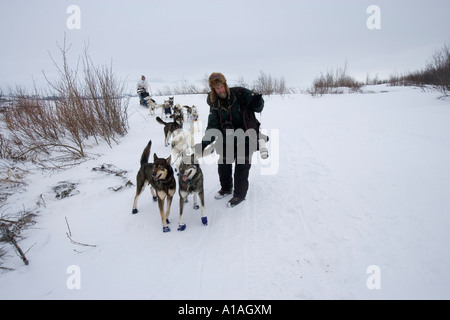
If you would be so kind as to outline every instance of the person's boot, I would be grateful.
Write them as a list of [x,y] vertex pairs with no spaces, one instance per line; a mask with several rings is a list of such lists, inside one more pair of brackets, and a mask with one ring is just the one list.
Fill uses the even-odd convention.
[[231,195],[232,194],[232,190],[226,190],[222,189],[215,195],[215,199],[219,200],[222,199],[228,195]]
[[227,206],[230,208],[232,208],[238,205],[243,201],[246,199],[242,197],[233,196],[233,198],[228,202]]

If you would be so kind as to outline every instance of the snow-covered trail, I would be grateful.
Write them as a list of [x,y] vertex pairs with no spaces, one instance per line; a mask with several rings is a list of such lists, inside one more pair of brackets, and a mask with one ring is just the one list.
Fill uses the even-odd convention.
[[[309,288],[305,297],[312,298],[422,297],[439,297],[450,292],[443,286],[434,291],[432,281],[449,281],[444,269],[449,266],[448,254],[442,261],[446,267],[436,267],[436,261],[441,259],[438,252],[449,248],[450,241],[444,230],[449,226],[448,214],[450,206],[445,194],[450,181],[446,164],[450,159],[449,146],[450,140],[448,103],[430,100],[428,96],[414,89],[394,91],[389,93],[372,95],[328,96],[313,102],[305,98],[297,100],[299,110],[297,119],[283,119],[281,128],[297,125],[299,129],[297,139],[283,139],[281,154],[290,155],[279,162],[291,172],[289,180],[298,179],[298,189],[289,196],[298,195],[300,207],[297,211],[301,217],[305,235],[303,244],[309,264],[315,266],[303,278],[316,276],[314,286],[326,288],[312,293]],[[385,271],[383,278],[383,291],[368,291],[365,283],[368,277],[366,270],[369,265],[376,265]]]
[[[26,268],[12,254],[7,263],[17,271],[0,274],[0,298],[63,299],[248,299],[449,298],[450,241],[448,236],[450,203],[447,193],[450,182],[450,173],[447,169],[450,158],[450,107],[448,101],[437,100],[435,94],[409,88],[373,87],[377,94],[358,94],[326,96],[317,100],[305,95],[267,96],[261,123],[271,136],[269,164],[257,159],[250,172],[250,189],[245,202],[233,209],[225,207],[228,199],[214,200],[214,194],[220,189],[215,154],[202,164],[205,181],[207,228],[201,224],[199,211],[192,210],[192,197],[185,207],[184,220],[188,228],[183,232],[176,231],[179,208],[177,193],[171,206],[171,233],[163,234],[157,207],[147,190],[140,196],[137,215],[131,215],[135,187],[113,192],[108,188],[122,183],[121,179],[91,170],[106,162],[128,171],[128,178],[134,182],[142,151],[150,139],[153,143],[151,152],[167,158],[171,151],[164,146],[162,126],[135,100],[131,101],[129,110],[130,132],[114,147],[99,146],[93,151],[102,155],[75,168],[49,175],[38,172],[31,176],[28,189],[11,200],[19,207],[33,207],[42,194],[47,206],[40,209],[37,226],[27,231],[21,245],[26,251],[31,264]],[[63,180],[76,182],[80,193],[64,200],[55,200],[50,187]],[[209,113],[204,95],[176,96],[175,103],[198,106],[204,126]],[[78,265],[81,271],[81,290],[69,290],[67,286],[67,266]],[[367,268],[374,265],[381,269],[381,290],[369,290],[366,284],[368,277]],[[66,217],[75,240],[97,246],[92,248],[74,246],[67,238]]]

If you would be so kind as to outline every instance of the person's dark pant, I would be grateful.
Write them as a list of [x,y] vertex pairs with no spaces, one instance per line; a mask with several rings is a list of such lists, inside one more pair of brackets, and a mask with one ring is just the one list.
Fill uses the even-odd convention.
[[[245,198],[249,187],[249,183],[248,179],[251,166],[251,164],[235,164],[234,181],[234,197]],[[230,164],[219,164],[218,169],[219,177],[222,189],[225,190],[233,190],[232,165]]]
[[146,100],[144,99],[149,96],[149,93],[145,92],[138,94],[140,99],[141,105],[148,107],[149,106]]
[[[248,182],[250,167],[251,169],[251,157],[253,153],[246,150],[245,155],[245,159],[238,159],[236,149],[235,147],[234,154],[234,161],[235,165],[234,176],[234,191],[233,196],[241,198],[245,198],[249,187],[249,180]],[[219,159],[218,170],[219,178],[222,190],[228,191],[233,189],[233,184],[232,163],[226,163],[226,152],[224,147],[223,153]]]

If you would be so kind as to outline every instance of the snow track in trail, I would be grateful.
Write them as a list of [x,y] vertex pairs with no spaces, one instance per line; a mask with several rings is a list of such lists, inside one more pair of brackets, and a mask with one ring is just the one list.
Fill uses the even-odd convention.
[[209,232],[204,244],[203,274],[201,298],[219,299],[223,297],[230,299],[234,298],[247,299],[246,294],[247,290],[246,285],[247,264],[245,250],[246,243],[245,238],[247,234],[245,222],[245,217],[242,212],[226,207],[226,202],[230,199],[226,198],[221,200],[210,200],[213,204],[210,205],[213,217]]

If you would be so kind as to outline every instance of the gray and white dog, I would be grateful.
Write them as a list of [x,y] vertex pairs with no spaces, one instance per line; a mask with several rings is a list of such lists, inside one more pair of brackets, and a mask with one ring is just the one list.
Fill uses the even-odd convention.
[[179,224],[178,231],[184,231],[187,225],[183,223],[183,212],[185,203],[188,195],[193,194],[194,202],[193,206],[194,210],[198,210],[200,207],[197,201],[197,194],[200,199],[201,207],[201,220],[204,226],[208,225],[207,217],[205,211],[204,186],[203,185],[203,174],[199,164],[195,162],[195,158],[194,154],[189,157],[185,157],[182,161],[179,167],[179,184],[180,206]]

